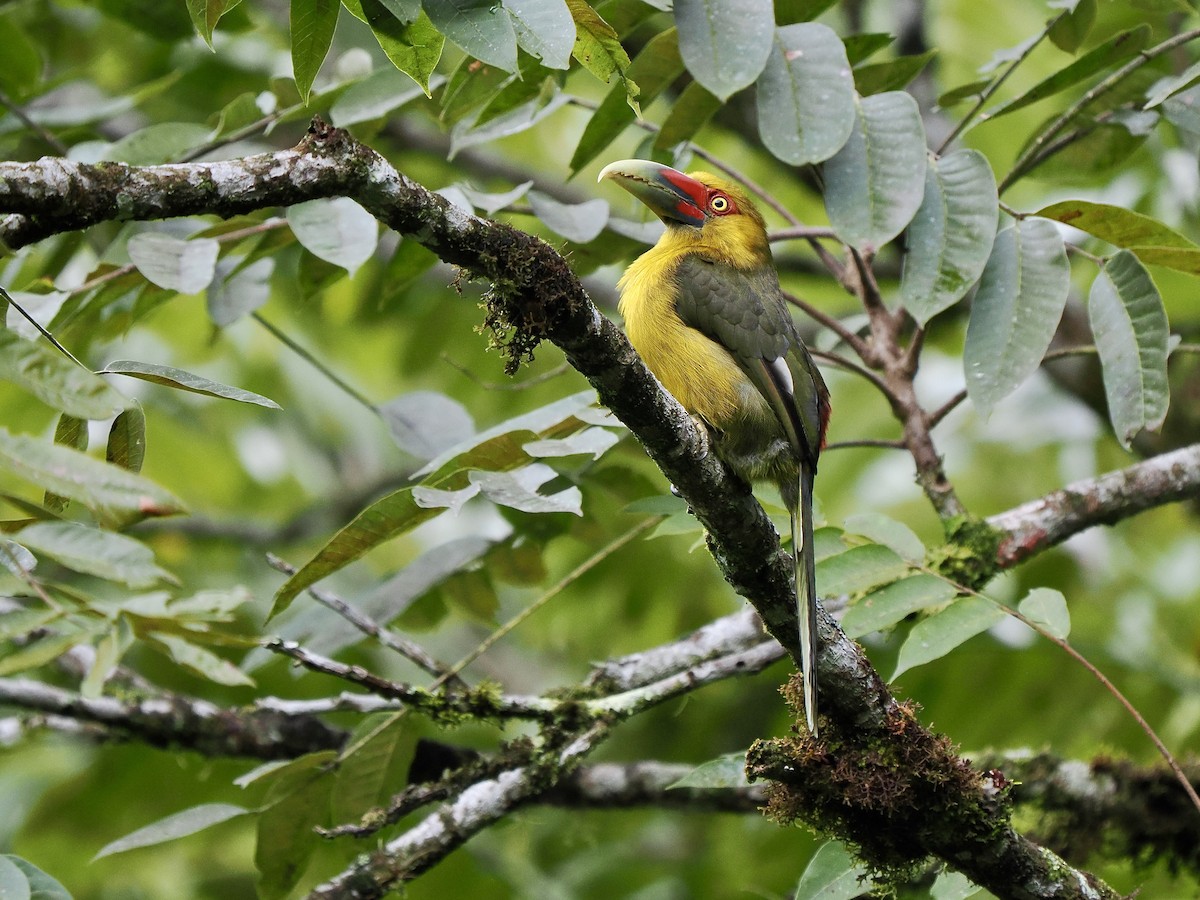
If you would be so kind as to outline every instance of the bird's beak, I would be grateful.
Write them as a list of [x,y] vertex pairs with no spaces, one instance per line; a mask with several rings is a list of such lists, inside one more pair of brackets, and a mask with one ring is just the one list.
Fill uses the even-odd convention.
[[705,211],[707,188],[698,181],[670,167],[647,160],[628,159],[611,163],[601,170],[598,181],[610,178],[642,202],[666,224],[681,224],[696,227],[703,226],[707,217]]

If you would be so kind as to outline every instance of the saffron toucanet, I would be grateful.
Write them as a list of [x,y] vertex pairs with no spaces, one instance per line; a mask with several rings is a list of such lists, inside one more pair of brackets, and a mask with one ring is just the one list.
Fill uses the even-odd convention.
[[621,311],[629,340],[658,380],[688,411],[706,425],[716,454],[745,481],[765,479],[776,482],[790,514],[806,718],[809,730],[816,735],[816,595],[812,530],[813,482],[830,412],[829,393],[790,315],[771,255],[764,219],[743,189],[703,171],[685,174],[659,163],[636,159],[613,162],[600,172],[600,180],[611,178],[651,209],[667,227],[656,245],[633,262],[619,282]]

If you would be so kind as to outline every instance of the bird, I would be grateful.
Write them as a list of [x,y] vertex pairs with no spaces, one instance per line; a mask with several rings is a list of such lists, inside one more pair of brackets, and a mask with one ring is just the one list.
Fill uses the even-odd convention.
[[772,257],[764,218],[742,187],[706,172],[684,173],[662,164],[638,158],[612,162],[601,170],[597,181],[612,180],[648,207],[667,227],[657,243],[633,262],[618,282],[619,306],[629,341],[658,380],[705,429],[717,456],[744,482],[774,481],[789,512],[806,724],[814,738],[817,734],[817,605],[812,513],[814,479],[830,415],[830,394],[791,316]]

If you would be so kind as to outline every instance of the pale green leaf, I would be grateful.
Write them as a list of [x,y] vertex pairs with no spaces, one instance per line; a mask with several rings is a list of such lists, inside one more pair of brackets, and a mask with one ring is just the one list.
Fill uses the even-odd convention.
[[108,148],[103,155],[104,159],[141,166],[158,165],[174,161],[189,151],[208,142],[212,137],[212,131],[209,127],[195,123],[179,122],[164,122],[150,125],[126,135]]
[[104,846],[96,855],[93,860],[143,847],[151,846],[191,835],[213,826],[248,814],[253,811],[237,805],[222,803],[209,803],[199,805],[165,817]]
[[1182,248],[1200,250],[1199,246],[1185,236],[1149,216],[1118,206],[1081,200],[1066,200],[1045,207],[1036,214],[1041,217],[1055,220],[1079,229],[1118,247],[1132,249],[1144,246],[1155,248]]
[[488,120],[485,124],[477,126],[466,120],[460,121],[451,132],[451,158],[466,148],[487,143],[526,131],[569,103],[570,97],[560,92],[549,95],[542,94],[498,117]]
[[901,579],[871,592],[852,605],[843,617],[842,626],[848,637],[856,638],[891,627],[915,612],[940,606],[948,602],[956,596],[957,590],[944,580],[926,573],[919,573]]
[[71,569],[122,583],[134,588],[149,587],[161,581],[175,581],[174,576],[156,564],[153,552],[146,545],[128,536],[72,522],[41,522],[26,526],[17,535],[18,540],[25,546],[52,558]]
[[183,240],[163,233],[144,232],[132,236],[128,242],[128,252],[131,260],[146,279],[157,286],[184,294],[195,294],[205,289],[213,279],[219,251],[219,243],[212,239]]
[[33,553],[19,543],[7,538],[0,538],[0,565],[19,578],[23,580],[27,574],[33,571],[37,565],[37,560]]
[[1192,86],[1200,77],[1200,62],[1196,62],[1178,75],[1165,78],[1156,83],[1147,94],[1147,99],[1143,107],[1145,109],[1150,109],[1161,104],[1171,96]]
[[871,891],[872,884],[867,867],[855,859],[841,842],[831,841],[820,847],[809,862],[798,884],[793,900],[851,900]]
[[824,164],[826,209],[834,229],[841,240],[866,252],[878,248],[894,238],[909,224],[923,201],[927,157],[924,128],[916,102],[910,95],[900,92],[888,92],[860,99],[851,135],[842,148]]
[[0,856],[0,900],[31,900],[31,891],[28,879],[23,871],[12,861],[6,856]]
[[576,204],[562,203],[547,195],[537,191],[531,191],[528,196],[533,212],[542,222],[559,235],[577,243],[587,243],[593,240],[604,230],[609,218],[609,203],[602,199],[595,199]]
[[920,538],[905,524],[880,513],[862,513],[850,516],[842,523],[846,532],[863,536],[889,548],[908,562],[920,562],[924,560],[927,551]]
[[[567,0],[567,4],[575,23],[576,35],[572,55],[587,71],[604,83],[609,83],[613,75],[622,76],[630,64],[630,60],[615,31],[595,10],[593,6],[583,0]],[[628,99],[636,101],[637,97],[631,94]]]
[[78,419],[105,419],[118,414],[129,402],[102,378],[66,358],[39,338],[35,341],[26,340],[5,329],[0,329],[0,379],[14,383],[48,405]]
[[565,0],[504,0],[503,5],[512,18],[519,46],[550,69],[567,69],[574,49],[576,33],[575,22]]
[[991,253],[997,225],[998,203],[996,182],[987,159],[975,149],[956,151],[928,164],[922,203],[909,227],[900,290],[904,306],[920,324],[924,325],[935,315],[961,299],[981,275]]
[[383,67],[375,71],[366,78],[353,84],[337,97],[330,110],[330,122],[340,128],[384,117],[425,94],[424,90],[406,73],[392,67]]
[[1169,330],[1162,298],[1145,268],[1130,250],[1122,250],[1108,260],[1093,284],[1088,300],[1089,320],[1101,362],[1110,419],[1119,440],[1127,449],[1135,435],[1143,429],[1157,429],[1165,418],[1169,401],[1167,366]]
[[503,6],[490,0],[425,0],[423,7],[435,27],[449,39],[478,60],[510,72],[517,69],[517,37],[511,17]]
[[378,238],[378,221],[356,202],[346,197],[329,199],[317,199],[290,206],[287,212],[287,222],[300,244],[315,256],[345,269],[352,274],[374,254]]
[[534,463],[511,471],[474,471],[469,474],[470,482],[479,486],[484,495],[494,503],[524,512],[535,513],[565,512],[582,516],[582,495],[580,489],[573,485],[551,495],[541,494],[538,488],[557,477],[557,472],[546,464]]
[[608,429],[599,427],[592,427],[577,434],[561,439],[553,439],[533,441],[525,444],[522,449],[531,456],[537,458],[553,458],[584,454],[590,455],[594,459],[598,459],[619,440],[618,436]]
[[1064,243],[1057,229],[1047,220],[1028,218],[998,233],[972,303],[964,351],[967,391],[981,415],[988,416],[995,405],[1017,388],[1038,368],[1058,326],[1069,290],[1070,270]]
[[1071,625],[1069,612],[1065,596],[1059,591],[1047,588],[1037,588],[1030,591],[1018,605],[1019,612],[1036,625],[1040,626],[1053,636],[1064,639],[1069,635]]
[[92,635],[88,632],[79,631],[46,635],[26,644],[20,648],[0,656],[0,676],[5,676],[39,667],[56,660],[74,646],[88,641]]
[[991,628],[1005,617],[1005,613],[997,604],[977,596],[967,596],[961,598],[945,609],[928,617],[914,626],[899,651],[896,670],[888,681],[893,681],[905,671],[938,659],[954,650],[971,638]]
[[254,686],[255,682],[236,666],[212,652],[179,636],[156,631],[149,639],[150,644],[160,646],[180,666],[201,677],[222,685],[233,686]]
[[473,417],[461,403],[442,393],[431,391],[414,391],[400,396],[377,407],[380,416],[387,425],[397,445],[417,458],[426,461],[469,438],[476,432]]
[[[970,881],[966,876],[959,872],[944,869],[938,875],[930,889],[930,900],[967,900],[979,893],[982,889]],[[1085,2],[1092,2],[1092,0],[1085,0]]]
[[771,52],[774,27],[774,14],[772,0],[676,0],[674,7],[675,23],[679,33],[680,52],[688,70],[696,80],[717,97],[724,100],[737,91],[752,84],[762,71]]
[[819,561],[816,567],[818,591],[821,596],[833,596],[856,593],[878,585],[888,583],[904,575],[908,570],[908,564],[891,549],[880,544],[867,544],[854,547]]
[[108,364],[101,372],[105,374],[118,374],[140,379],[164,386],[193,393],[257,405],[273,409],[280,409],[279,405],[270,399],[249,391],[220,383],[174,367],[129,360],[117,360]]
[[723,755],[700,765],[667,786],[667,790],[680,788],[713,789],[742,788],[750,784],[745,772],[746,762],[746,755],[744,751]]
[[13,474],[57,495],[80,501],[94,511],[139,514],[143,516],[172,514],[183,511],[184,507],[178,499],[154,483],[121,468],[92,458],[72,448],[50,444],[25,436],[13,436],[0,427],[0,460]]
[[245,266],[243,257],[232,256],[218,260],[215,276],[206,293],[206,309],[215,326],[225,327],[265,305],[270,296],[270,279],[275,267],[275,259],[266,256]]
[[838,152],[850,137],[856,118],[854,83],[845,48],[835,32],[823,24],[808,22],[776,28],[770,56],[758,80],[756,92],[758,126],[764,145],[776,156],[794,166],[824,161]]

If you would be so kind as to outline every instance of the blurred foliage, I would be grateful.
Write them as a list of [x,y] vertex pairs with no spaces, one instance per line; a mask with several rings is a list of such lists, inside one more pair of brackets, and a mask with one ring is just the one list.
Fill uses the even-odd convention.
[[[970,512],[985,517],[1133,459],[1195,441],[1196,369],[1185,352],[1166,358],[1166,320],[1186,351],[1200,328],[1194,293],[1200,94],[1186,41],[1127,75],[1118,72],[1135,54],[1198,25],[1185,3],[976,4],[780,3],[758,5],[745,33],[713,48],[696,36],[700,4],[522,4],[523,16],[476,4],[467,28],[447,2],[282,2],[17,0],[0,5],[0,158],[159,163],[231,158],[294,145],[316,113],[375,147],[412,179],[560,247],[609,315],[620,270],[656,233],[627,199],[590,185],[604,161],[634,155],[698,167],[697,146],[762,185],[799,219],[880,247],[875,266],[887,304],[909,301],[928,328],[917,389],[933,410],[966,385],[977,404],[957,407],[935,432],[949,475]],[[0,257],[0,284],[92,373],[53,351],[15,307],[8,307],[0,388],[1,669],[96,694],[134,695],[144,682],[226,705],[335,694],[342,686],[253,649],[261,634],[279,634],[400,681],[430,680],[295,590],[289,607],[267,551],[301,567],[366,509],[380,512],[386,539],[311,570],[314,579],[453,662],[594,553],[649,517],[630,504],[667,495],[666,483],[624,429],[589,405],[588,385],[548,346],[512,380],[479,333],[481,290],[411,240],[384,232],[354,203],[333,200],[239,217],[105,224]],[[174,841],[87,863],[107,843],[200,803],[258,808],[315,762],[235,786],[253,763],[62,735],[9,708],[2,753],[0,847],[52,875],[76,898],[256,897],[256,817],[238,817]],[[858,221],[859,200],[830,201],[806,164],[829,159],[851,131],[797,148],[778,127],[794,58],[763,47],[778,23],[784,41],[814,41],[852,70],[868,135],[871,109],[911,107],[901,134],[938,148],[983,90],[1003,115],[975,119],[960,141],[1003,178],[1059,118],[1065,149],[1015,180],[1003,201],[1023,213],[1105,209],[1039,272],[1062,285],[1016,311],[1040,310],[1035,334],[996,344],[962,296],[1000,256],[969,252],[942,301],[916,309],[915,234],[890,244],[922,202],[919,178],[827,165],[823,175],[901,207],[884,220]],[[647,809],[587,813],[531,806],[481,835],[406,889],[409,897],[787,897],[820,840],[752,816],[690,815]],[[1181,756],[1200,735],[1200,542],[1191,505],[1172,505],[1081,536],[997,579],[988,594],[1012,605],[1037,587],[1065,596],[1073,644],[1113,678]],[[578,683],[593,662],[659,645],[738,607],[689,519],[673,517],[586,572],[465,672],[521,694]],[[922,666],[904,669],[894,688],[923,705],[922,719],[969,751],[1034,747],[1085,760],[1109,752],[1152,763],[1154,749],[1113,698],[1055,647],[1009,618]],[[829,367],[835,414],[816,492],[828,526],[869,511],[903,523],[929,546],[944,538],[902,452],[840,443],[898,437],[888,404],[865,380]],[[645,712],[623,725],[598,758],[702,763],[790,727],[776,688],[788,675],[784,665]],[[1112,358],[1074,357],[1037,368],[1051,339],[1075,346],[1089,291],[1116,310],[1149,307],[1163,344],[1122,376],[1170,375],[1173,406],[1159,435],[1141,431],[1166,411],[1166,381],[1110,415]],[[862,311],[798,240],[775,244],[785,287],[855,328]],[[1196,874],[1101,857],[1084,862],[1119,890],[1166,898],[1196,893]],[[445,732],[412,716],[388,759],[392,789],[422,735],[486,751],[522,730],[473,724]],[[346,839],[319,843],[292,896],[341,870],[364,846]],[[860,636],[878,670],[890,676],[917,621]],[[1003,239],[1060,241],[1061,231],[1038,219]],[[311,809],[345,809],[327,785],[301,790]],[[455,492],[456,513],[415,500],[414,488]],[[466,470],[531,472],[533,481],[481,481]],[[1076,102],[1107,77],[1115,86],[1090,104]],[[810,324],[814,347],[836,347],[835,336]],[[488,438],[488,465],[462,463]],[[839,115],[856,115],[846,77]]]

